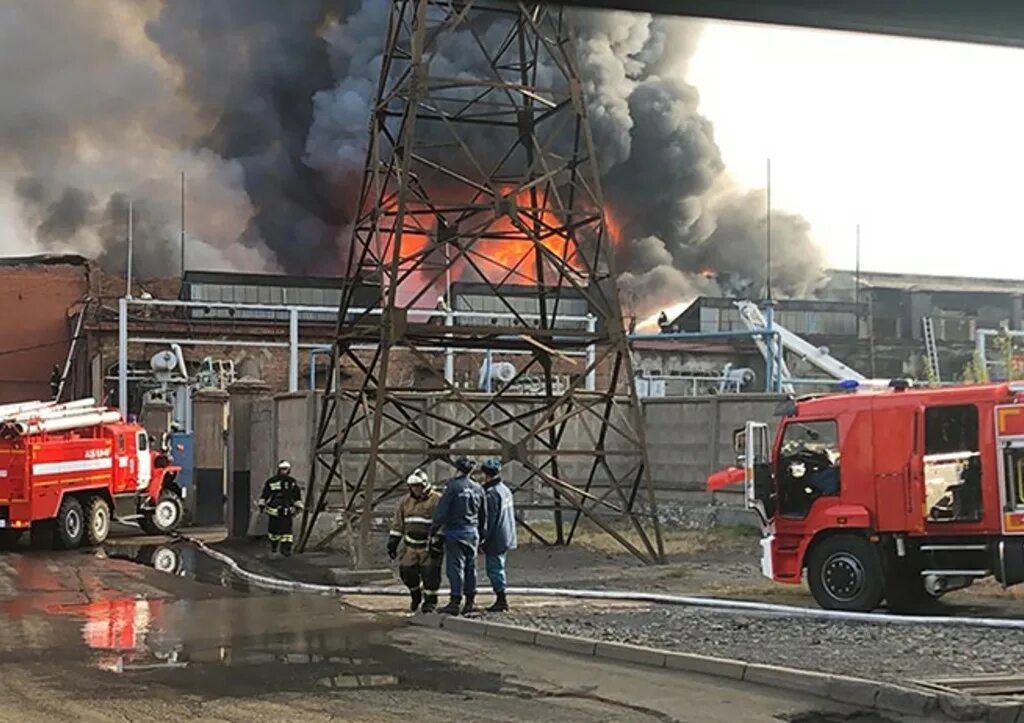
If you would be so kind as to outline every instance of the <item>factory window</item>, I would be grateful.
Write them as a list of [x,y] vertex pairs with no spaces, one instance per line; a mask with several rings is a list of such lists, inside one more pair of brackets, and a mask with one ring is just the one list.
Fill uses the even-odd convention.
[[823,421],[789,422],[784,430],[777,468],[779,511],[782,516],[800,519],[806,517],[814,501],[820,497],[838,496],[840,492],[840,457],[837,425],[834,420]]
[[924,413],[924,428],[925,514],[928,522],[951,522],[974,521],[981,519],[982,506],[981,485],[981,460],[979,452],[979,427],[977,406],[972,405],[929,407]]

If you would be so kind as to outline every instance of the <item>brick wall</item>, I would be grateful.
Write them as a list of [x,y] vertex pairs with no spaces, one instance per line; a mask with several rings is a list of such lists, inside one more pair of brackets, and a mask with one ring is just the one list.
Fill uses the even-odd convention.
[[0,327],[0,403],[50,398],[50,374],[54,365],[64,366],[73,333],[68,316],[69,310],[84,299],[89,291],[90,269],[84,259],[79,261],[72,258],[65,261],[51,260],[44,262],[26,259],[26,263],[0,263],[0,285],[4,305]]

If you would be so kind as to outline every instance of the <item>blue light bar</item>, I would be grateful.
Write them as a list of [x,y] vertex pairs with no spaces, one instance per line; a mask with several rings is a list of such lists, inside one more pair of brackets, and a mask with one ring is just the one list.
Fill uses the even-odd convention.
[[855,379],[847,379],[840,381],[839,386],[843,390],[851,391],[855,390],[860,386],[860,382]]

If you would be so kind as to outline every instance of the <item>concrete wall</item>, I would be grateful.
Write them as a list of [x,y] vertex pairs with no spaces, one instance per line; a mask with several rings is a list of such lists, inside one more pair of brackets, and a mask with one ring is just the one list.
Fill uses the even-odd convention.
[[[655,489],[661,498],[711,499],[704,494],[705,479],[710,472],[733,463],[732,433],[749,419],[775,424],[774,410],[781,397],[765,394],[648,399],[642,407],[649,460]],[[269,440],[267,431],[253,431],[253,444],[266,444],[276,450],[277,456],[291,460],[295,476],[302,481],[308,479],[312,433],[319,408],[311,394],[281,395],[275,401],[273,441]],[[580,450],[593,449],[598,425],[597,417],[575,417],[558,448]],[[424,461],[414,455],[393,453],[378,470],[378,494],[398,480],[395,470],[405,473]],[[567,455],[559,458],[560,475],[575,485],[585,486],[593,458]],[[350,453],[343,460],[342,471],[351,482],[360,474],[366,459],[364,454]],[[437,439],[454,427],[437,420],[425,420],[423,426],[428,433]],[[638,461],[633,457],[610,457],[609,463],[619,476],[625,473]],[[439,481],[452,473],[446,463],[435,462],[425,466],[432,479]],[[541,503],[550,497],[541,485],[532,485],[523,492],[530,502]],[[387,445],[396,448],[417,446],[411,432],[388,439]],[[442,407],[449,419],[469,413],[463,405],[447,404]],[[525,478],[526,471],[516,463],[508,466],[508,478],[514,483]],[[608,449],[622,449],[625,442],[623,435],[611,433],[606,443]],[[359,425],[349,443],[363,445],[367,437],[365,423]],[[493,451],[479,450],[472,452],[478,457],[502,455],[496,447]],[[604,474],[600,470],[595,479],[595,492],[604,486]],[[393,428],[394,424],[387,420],[384,425],[386,436]],[[615,420],[620,427],[628,417],[624,415]],[[270,460],[265,471],[269,473],[274,460]],[[530,447],[539,448],[540,442],[532,442]],[[531,496],[530,489],[543,492]]]

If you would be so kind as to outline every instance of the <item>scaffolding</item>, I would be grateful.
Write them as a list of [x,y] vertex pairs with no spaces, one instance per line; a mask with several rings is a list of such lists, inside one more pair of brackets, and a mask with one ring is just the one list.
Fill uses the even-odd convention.
[[[420,466],[444,476],[458,455],[502,457],[512,489],[531,493],[533,510],[551,515],[552,529],[542,529],[520,504],[520,524],[543,543],[568,545],[585,519],[646,563],[664,559],[641,417],[614,279],[616,274],[580,79],[563,10],[547,3],[450,2],[395,0],[391,7],[357,216],[346,252],[345,280],[327,384],[322,394],[299,549],[306,549],[319,518],[334,512],[335,528],[311,544],[322,544],[357,525],[357,562],[368,565],[367,546],[375,508],[399,489],[407,473]],[[522,355],[513,373],[500,376],[492,393],[469,392],[452,383],[448,365],[429,391],[404,384],[396,368],[407,358],[431,368],[429,349],[463,348]],[[485,285],[512,322],[481,318],[460,324],[444,314],[452,278]],[[584,300],[594,323],[568,323],[565,306],[568,295]],[[512,289],[530,288],[537,304],[532,315],[513,302]],[[514,393],[519,380],[540,379],[539,394]],[[422,308],[437,308],[441,323],[419,319]],[[556,385],[557,368],[572,370],[564,389]],[[445,53],[459,53],[459,73],[452,73]]]

